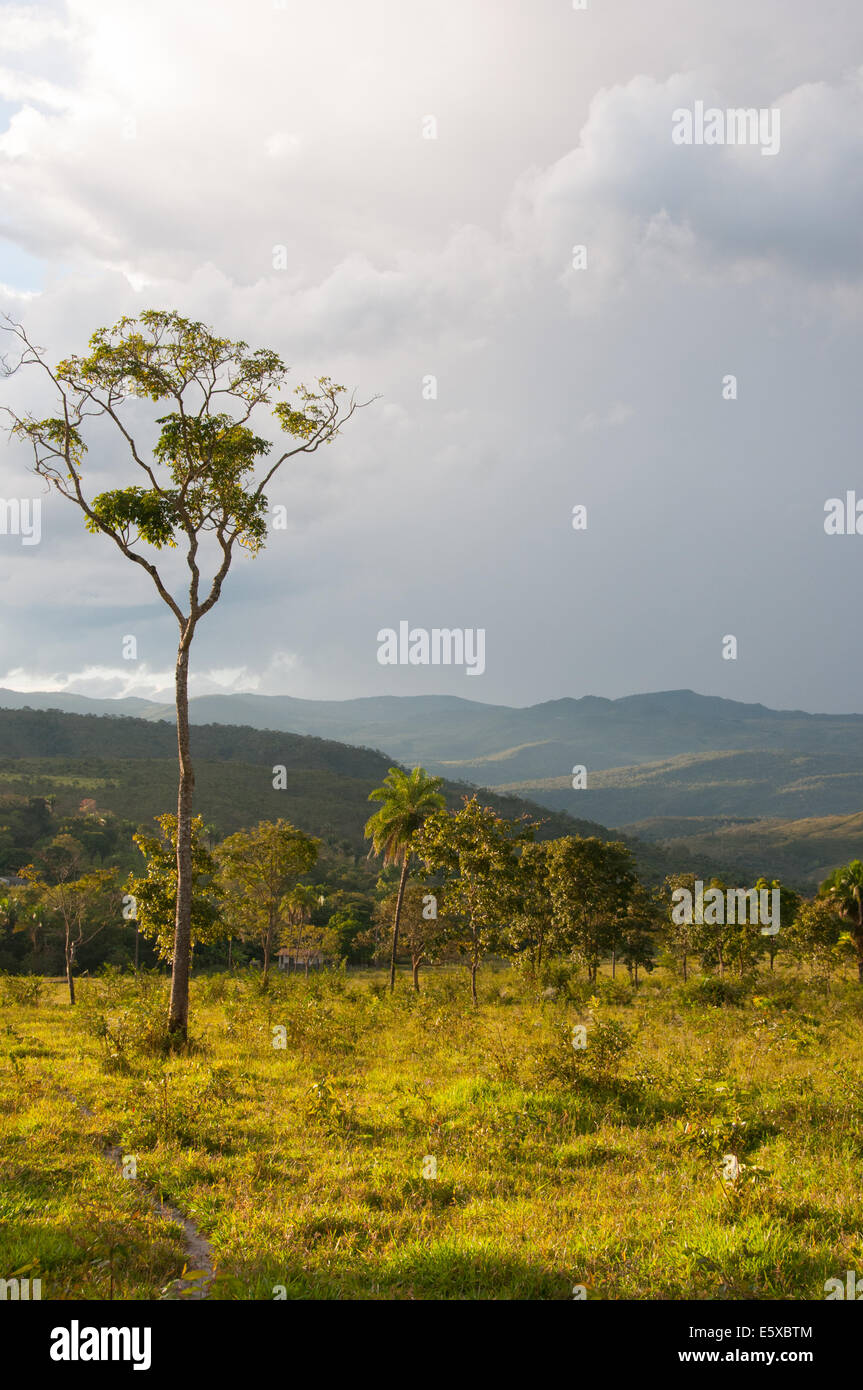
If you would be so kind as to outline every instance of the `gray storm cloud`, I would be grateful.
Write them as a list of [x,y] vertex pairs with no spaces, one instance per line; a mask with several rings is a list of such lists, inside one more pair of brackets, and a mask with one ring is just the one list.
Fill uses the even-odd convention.
[[[290,518],[256,561],[243,556],[195,652],[201,685],[335,698],[374,693],[464,692],[464,679],[442,668],[380,667],[375,634],[405,612],[418,627],[484,629],[487,667],[469,697],[506,703],[685,686],[730,697],[825,710],[859,709],[860,651],[837,645],[830,626],[860,582],[863,548],[823,534],[823,500],[863,486],[858,454],[856,361],[860,350],[861,78],[847,56],[859,51],[863,18],[849,6],[828,30],[803,3],[763,4],[755,22],[742,2],[699,14],[683,0],[574,13],[562,4],[447,4],[433,8],[388,3],[261,6],[246,15],[227,3],[133,10],[85,0],[62,8],[16,8],[0,76],[7,127],[0,140],[3,305],[56,357],[82,347],[93,328],[142,307],[169,305],[285,355],[298,382],[322,372],[379,397],[335,446],[280,477],[270,496]],[[173,620],[106,539],[87,536],[74,509],[49,497],[38,554],[0,535],[0,598],[17,619],[0,630],[0,667],[29,689],[50,678],[92,693],[130,689],[119,646],[125,633],[139,636],[141,693],[171,667]],[[782,150],[765,160],[756,149],[674,146],[672,111],[696,101],[781,110]],[[87,460],[95,487],[127,476],[122,450],[105,434]],[[22,449],[4,449],[0,487],[5,497],[37,495]],[[16,409],[40,397],[34,380],[19,374],[1,386]],[[738,661],[721,660],[723,634],[739,636]],[[16,267],[25,251],[42,266],[38,283]],[[587,506],[588,529],[572,531],[573,505]],[[573,246],[587,246],[587,269],[573,269]],[[728,373],[738,378],[737,400],[721,397]],[[437,117],[437,140],[421,137],[427,115]],[[732,41],[747,14],[747,45]],[[285,60],[303,52],[286,85]]]

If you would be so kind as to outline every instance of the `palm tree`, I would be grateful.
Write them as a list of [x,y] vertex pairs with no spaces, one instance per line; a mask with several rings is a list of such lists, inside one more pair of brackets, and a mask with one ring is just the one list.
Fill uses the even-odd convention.
[[863,984],[863,862],[857,858],[847,865],[835,869],[821,885],[819,895],[829,900],[849,926],[849,933],[857,954],[859,980]]
[[399,923],[414,836],[429,815],[445,808],[445,800],[438,790],[442,783],[442,778],[428,776],[423,768],[417,767],[410,772],[394,767],[389,770],[382,786],[372,791],[368,800],[382,802],[380,809],[370,817],[365,827],[365,836],[372,839],[372,853],[383,854],[383,864],[401,863],[401,873],[397,896],[393,926],[390,969],[390,990],[394,990]]

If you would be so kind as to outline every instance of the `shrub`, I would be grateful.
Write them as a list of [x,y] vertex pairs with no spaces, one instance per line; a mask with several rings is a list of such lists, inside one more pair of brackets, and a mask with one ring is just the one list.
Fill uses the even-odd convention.
[[148,1148],[158,1143],[181,1148],[198,1148],[211,1153],[223,1150],[230,1141],[226,1139],[224,1118],[226,1107],[237,1099],[226,1069],[211,1069],[196,1061],[181,1072],[171,1070],[171,1063],[156,1068],[144,1077],[142,1085],[135,1091],[133,1104],[121,1118],[124,1143]]
[[[132,976],[132,992],[123,989],[125,996],[119,1003],[109,996],[118,992],[116,980],[109,980],[107,988],[85,998],[80,1007],[79,1017],[83,1028],[102,1045],[104,1063],[116,1070],[127,1070],[133,1058],[153,1054],[164,1055],[171,1051],[175,1041],[167,1032],[168,985],[161,977],[141,979],[136,983]],[[106,982],[100,979],[95,982],[98,988]]]
[[560,990],[567,990],[571,982],[576,981],[577,967],[570,962],[552,959],[544,964],[541,970],[539,984],[544,988],[554,987]]
[[602,1002],[614,1004],[629,1004],[633,1001],[634,988],[629,980],[621,978],[611,978],[599,977],[594,988],[596,994]]
[[608,1075],[617,1073],[623,1057],[633,1045],[635,1040],[634,1032],[615,1020],[597,1021],[588,1028],[587,1046],[583,1051],[586,1066],[594,1073],[600,1075]]
[[480,997],[483,1003],[498,1005],[502,1004],[506,1005],[519,1002],[521,995],[521,983],[513,971],[509,971],[502,977],[498,974],[497,978],[493,978],[480,988]]
[[708,1005],[719,1007],[727,1005],[738,1006],[743,1004],[746,991],[745,982],[728,980],[712,975],[707,975],[690,982],[680,988],[679,995],[682,1002],[694,1005]]
[[0,978],[0,995],[5,1003],[34,1007],[39,1005],[44,983],[41,977],[28,975],[19,976],[2,974]]
[[197,999],[204,1003],[221,1003],[229,997],[236,998],[239,992],[239,984],[233,976],[223,973],[219,973],[199,978],[193,982],[193,992]]
[[353,1128],[355,1123],[355,1112],[350,1100],[339,1091],[336,1079],[329,1074],[310,1085],[300,1103],[300,1110],[305,1119],[314,1121],[330,1132],[337,1132]]
[[572,1086],[586,1078],[596,1081],[608,1081],[617,1075],[623,1058],[635,1042],[635,1033],[614,1019],[586,1024],[586,1047],[574,1047],[574,1034],[572,1025],[556,1030],[554,1041],[540,1050],[535,1059],[537,1076],[540,1081],[549,1081]]

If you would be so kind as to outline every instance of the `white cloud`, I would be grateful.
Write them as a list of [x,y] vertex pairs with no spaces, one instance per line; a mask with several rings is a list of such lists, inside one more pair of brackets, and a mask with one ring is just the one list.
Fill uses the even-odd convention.
[[31,78],[5,68],[0,68],[0,97],[11,102],[34,102],[64,111],[74,104],[74,97],[71,92],[39,78]]
[[56,41],[67,42],[75,38],[75,28],[57,14],[51,12],[47,5],[20,6],[13,4],[4,4],[2,12],[2,45],[6,53],[26,53]]
[[860,68],[837,83],[807,83],[782,94],[764,86],[753,105],[781,112],[781,147],[774,159],[762,159],[759,146],[678,146],[671,141],[672,113],[699,100],[722,109],[734,104],[702,73],[677,74],[662,82],[640,74],[626,84],[596,93],[576,147],[550,166],[523,178],[509,212],[509,223],[518,244],[536,249],[547,261],[567,267],[571,243],[588,244],[591,274],[566,269],[574,302],[593,279],[606,294],[617,277],[630,275],[662,249],[677,257],[678,273],[725,274],[747,264],[769,275],[783,267],[793,274],[857,279],[863,269],[863,252],[855,230],[863,216],[863,184],[855,173],[863,160],[863,72]]
[[[78,694],[94,698],[134,697],[172,703],[174,698],[174,674],[172,669],[154,670],[143,662],[114,667],[94,665],[62,673],[44,674],[31,668],[15,667],[0,676],[0,687],[23,693],[45,692]],[[299,661],[292,653],[278,652],[263,671],[253,671],[245,666],[213,668],[191,672],[189,686],[191,695],[250,693],[281,693],[283,680],[296,670]]]

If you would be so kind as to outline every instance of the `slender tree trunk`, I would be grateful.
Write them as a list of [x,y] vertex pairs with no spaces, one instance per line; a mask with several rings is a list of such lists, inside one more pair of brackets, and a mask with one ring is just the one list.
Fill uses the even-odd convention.
[[419,974],[420,961],[416,960],[412,962],[413,987],[416,993],[420,993]]
[[265,986],[268,981],[272,943],[273,927],[272,920],[269,920],[268,925],[263,944],[264,963],[263,980]]
[[683,952],[683,980],[686,984],[688,976],[687,971],[688,954],[685,949]]
[[614,979],[616,976],[616,946],[612,950],[612,978]]
[[70,1005],[74,1006],[76,1001],[75,994],[73,969],[74,963],[74,946],[67,938],[65,950],[65,954],[66,972],[70,998]]
[[391,992],[395,989],[396,959],[398,943],[399,924],[409,865],[409,853],[406,848],[404,856],[398,891],[393,927],[391,954],[389,987]]
[[179,766],[177,824],[177,889],[172,976],[168,1028],[170,1033],[179,1035],[184,1041],[187,1036],[190,974],[191,968],[192,852],[192,811],[194,787],[194,773],[190,755],[188,692],[189,650],[194,629],[190,620],[183,632],[177,659],[175,678]]
[[470,973],[471,983],[471,995],[473,1004],[477,1006],[478,1002],[476,983],[476,979],[478,963],[474,958],[471,963]]

